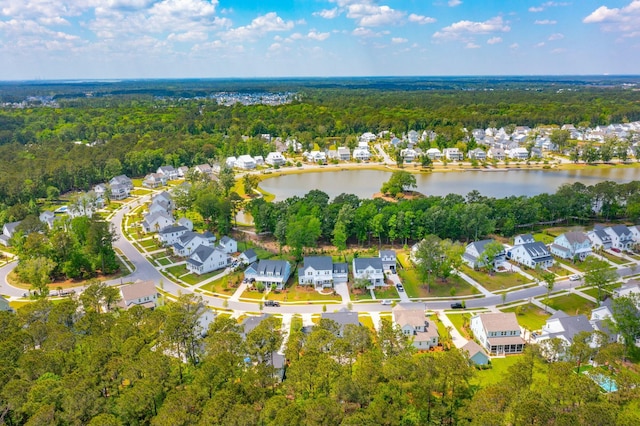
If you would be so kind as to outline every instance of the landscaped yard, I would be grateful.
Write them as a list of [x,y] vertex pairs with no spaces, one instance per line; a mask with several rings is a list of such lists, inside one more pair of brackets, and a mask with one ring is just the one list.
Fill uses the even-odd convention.
[[589,315],[592,309],[596,308],[596,304],[576,294],[567,294],[561,296],[549,298],[548,304],[552,309],[561,310],[570,315],[576,315],[580,314]]
[[597,253],[599,254],[615,264],[621,265],[629,262],[627,260],[617,256],[615,256],[607,252],[601,251],[603,252]]
[[358,316],[360,323],[364,326],[368,327],[371,331],[375,332],[375,329],[373,321],[370,315],[359,313]]
[[547,269],[557,275],[562,277],[567,276],[571,274],[571,272],[565,268],[561,266],[554,264],[554,265]]
[[464,317],[466,317],[470,322],[471,314],[467,313],[447,313],[446,315],[455,327],[464,338],[470,339],[469,334],[463,328]]
[[484,387],[489,385],[498,383],[508,373],[508,369],[519,360],[520,356],[513,355],[503,358],[495,358],[491,360],[491,364],[492,368],[484,370],[478,370],[470,382],[481,387]]
[[575,269],[582,272],[586,272],[586,268],[584,264],[584,262],[578,261],[574,263],[570,261],[556,257],[554,257],[554,260],[559,263],[566,265],[571,268]]
[[495,272],[492,276],[485,272],[473,270],[473,269],[465,265],[463,265],[460,270],[473,279],[489,291],[505,290],[509,288],[523,285],[531,282],[523,276],[515,272]]
[[156,259],[156,260],[160,265],[164,266],[168,265],[172,263],[171,260],[165,257],[161,258]]
[[146,239],[138,242],[140,245],[145,248],[149,251],[153,251],[162,248],[158,243],[158,241],[154,238],[149,238],[151,239]]
[[402,280],[403,285],[408,296],[412,298],[443,297],[451,297],[453,289],[453,296],[461,296],[479,294],[480,292],[457,275],[452,275],[444,282],[437,278],[431,286],[431,292],[427,292],[427,287],[423,285],[414,268],[397,271]]
[[[320,294],[311,286],[301,286],[294,282],[292,285],[286,287],[286,290],[278,292],[272,291],[267,295],[267,300],[275,300],[285,302],[307,302],[315,300],[330,301],[334,301],[338,302],[342,300],[340,296],[332,293],[326,294]],[[245,292],[242,297],[244,298]]]
[[243,276],[243,272],[235,272],[208,283],[199,288],[210,292],[228,296],[234,295],[233,294],[237,288],[229,284],[231,283],[240,283]]
[[397,289],[392,285],[391,285],[387,287],[376,287],[374,290],[375,295],[377,299],[398,299],[399,295]]
[[532,304],[526,304],[518,306],[502,309],[503,312],[516,312],[517,321],[524,328],[532,331],[541,329],[546,322],[547,319],[552,315],[545,312],[537,306]]
[[537,241],[544,243],[546,245],[550,244],[554,242],[554,237],[550,235],[543,233],[534,233],[533,236],[534,240]]
[[595,287],[591,288],[585,289],[584,290],[580,290],[581,292],[595,298],[599,297],[598,296],[598,289]]
[[371,294],[369,290],[363,289],[358,290],[355,294],[353,290],[349,285],[350,291],[350,296],[352,301],[361,301],[365,300],[367,301],[372,300]]

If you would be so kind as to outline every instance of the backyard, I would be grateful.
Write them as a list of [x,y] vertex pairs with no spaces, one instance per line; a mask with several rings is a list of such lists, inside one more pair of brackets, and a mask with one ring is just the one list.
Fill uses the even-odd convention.
[[[567,294],[557,297],[553,297],[548,300],[548,306],[555,310],[561,310],[569,315],[576,315],[580,314],[589,315],[592,309],[596,308],[596,304],[576,294]],[[543,301],[544,304],[547,301]]]

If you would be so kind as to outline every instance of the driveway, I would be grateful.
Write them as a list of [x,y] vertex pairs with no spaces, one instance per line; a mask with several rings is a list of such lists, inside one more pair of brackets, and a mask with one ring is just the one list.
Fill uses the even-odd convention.
[[447,316],[443,311],[436,311],[439,318],[445,327],[449,330],[452,340],[453,344],[458,348],[462,347],[469,341],[461,335]]
[[[388,272],[387,276],[397,290],[397,284],[402,284],[401,280],[397,274],[389,273]],[[400,297],[400,302],[404,303],[405,302],[411,302],[410,298],[407,296],[406,291],[398,291],[399,299]]]

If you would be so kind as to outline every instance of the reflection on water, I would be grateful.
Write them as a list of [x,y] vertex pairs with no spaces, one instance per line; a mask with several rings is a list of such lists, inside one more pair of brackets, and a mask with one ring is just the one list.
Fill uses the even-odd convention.
[[[530,196],[542,193],[554,193],[561,184],[581,182],[587,185],[593,185],[599,182],[609,180],[621,183],[640,179],[640,168],[589,168],[582,170],[520,170],[498,171],[475,171],[416,174],[417,190],[426,195],[446,195],[450,193],[465,195],[476,189],[483,195],[499,198],[515,195],[525,195]],[[278,176],[261,181],[260,187],[266,191],[273,193],[278,201],[294,196],[302,196],[312,189],[318,189],[325,192],[332,198],[342,193],[350,193],[362,198],[368,198],[380,190],[381,184],[389,179],[391,172],[378,170],[338,170]]]

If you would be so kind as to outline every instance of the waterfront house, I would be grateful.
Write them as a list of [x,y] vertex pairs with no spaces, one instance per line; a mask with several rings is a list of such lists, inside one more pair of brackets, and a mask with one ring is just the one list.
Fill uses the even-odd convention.
[[350,151],[348,147],[338,147],[337,150],[338,159],[342,161],[348,161],[351,159],[351,155]]
[[442,154],[440,150],[437,148],[431,148],[427,150],[425,154],[432,160],[439,160],[442,158]]
[[446,158],[447,160],[452,161],[462,161],[463,159],[463,153],[457,148],[445,148],[443,152],[443,154]]
[[353,159],[356,160],[365,161],[369,161],[371,157],[371,154],[368,148],[369,147],[358,147],[353,150]]
[[489,149],[487,156],[490,160],[491,159],[498,161],[504,161],[506,158],[506,154],[503,148],[495,147],[493,147]]
[[516,147],[518,148],[513,148],[509,150],[509,156],[511,159],[518,160],[525,160],[529,158],[529,154],[528,149],[520,147]]
[[509,354],[522,353],[525,343],[521,336],[521,330],[514,312],[508,313],[485,313],[476,315],[471,318],[470,326],[474,336],[480,343],[480,344],[490,355],[504,355]]
[[242,155],[237,158],[237,159],[235,163],[235,167],[240,169],[247,170],[251,170],[256,168],[256,162],[254,158],[249,155]]
[[487,159],[487,155],[485,151],[480,148],[476,148],[476,149],[471,150],[467,153],[470,159],[474,159],[478,161],[484,161]]
[[274,152],[269,152],[265,160],[266,165],[277,166],[283,166],[286,162],[286,160],[284,156],[279,152],[273,151]]
[[354,279],[358,279],[362,278],[367,279],[370,283],[369,288],[385,286],[382,259],[378,258],[354,258],[352,264],[352,271]]
[[552,254],[564,259],[577,259],[583,261],[586,257],[592,253],[592,245],[591,241],[585,233],[578,231],[569,231],[555,238],[550,247],[550,250]]

